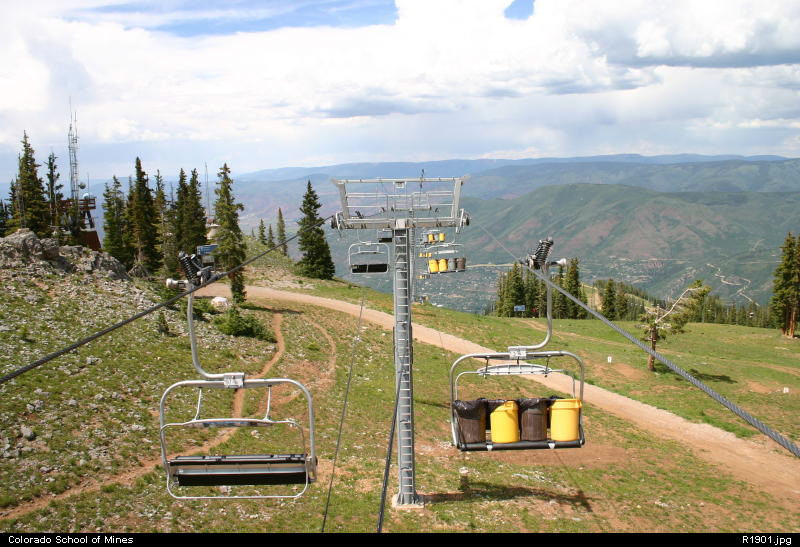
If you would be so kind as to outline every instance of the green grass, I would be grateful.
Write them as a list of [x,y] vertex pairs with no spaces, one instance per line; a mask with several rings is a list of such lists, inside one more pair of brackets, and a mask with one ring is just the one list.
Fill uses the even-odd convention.
[[[658,351],[716,391],[790,438],[800,441],[800,423],[796,418],[800,413],[800,348],[796,342],[781,337],[777,330],[705,323],[688,325],[685,333],[672,336],[658,344]],[[564,349],[577,353],[587,361],[587,382],[673,412],[692,421],[709,423],[743,437],[753,436],[757,431],[702,392],[658,362],[656,374],[647,370],[647,354],[601,322],[594,320],[554,320],[554,338],[547,349]],[[512,345],[533,344],[543,339],[545,320],[501,318],[469,314],[427,305],[415,305],[412,312],[414,322],[438,329],[500,351]],[[343,282],[317,282],[313,292],[321,296],[358,303],[362,289]],[[392,309],[391,296],[366,289],[370,307],[390,313]],[[635,322],[617,322],[620,326],[635,336],[642,335]]]
[[[427,504],[420,512],[388,509],[384,529],[393,532],[466,532],[739,531],[743,529],[796,530],[800,524],[798,506],[771,497],[728,476],[725,470],[706,464],[679,443],[658,439],[586,402],[584,413],[588,445],[580,450],[489,453],[461,453],[450,446],[448,368],[456,356],[436,347],[416,343],[414,367],[417,487]],[[366,323],[356,337],[356,318],[320,308],[280,304],[286,352],[269,373],[302,381],[313,393],[321,479],[300,500],[214,502],[171,499],[165,491],[163,469],[147,469],[129,486],[111,481],[97,491],[71,496],[14,520],[0,518],[1,531],[238,532],[317,532],[321,526],[348,372],[352,363],[353,376],[326,530],[336,532],[373,532],[376,525],[382,475],[395,389],[391,334]],[[132,467],[134,459],[157,455],[157,417],[152,413],[165,386],[177,380],[195,377],[184,337],[161,337],[153,330],[107,339],[102,348],[101,373],[57,376],[64,393],[53,391],[46,404],[57,404],[60,433],[53,424],[48,452],[34,452],[12,462],[1,460],[0,503],[15,506],[23,493],[32,498],[47,474],[37,472],[43,461],[59,468],[57,473],[76,483],[90,477],[105,481]],[[557,323],[558,345],[588,356],[593,380],[633,391],[654,385],[676,387],[682,395],[661,395],[666,404],[686,397],[690,390],[667,374],[626,381],[610,373],[604,357],[613,350],[614,361],[633,367],[635,351],[628,355],[616,336],[604,333],[596,321]],[[522,321],[463,316],[443,309],[415,308],[415,319],[498,348],[540,336]],[[256,373],[272,355],[272,346],[256,340],[225,338],[225,344],[211,344],[201,335],[204,363],[215,371],[237,367]],[[268,450],[286,445],[286,431],[277,427],[257,432],[242,430],[214,450],[218,453]],[[16,397],[29,400],[44,376],[21,376],[0,401],[3,416],[26,416]],[[276,390],[272,416],[306,419],[305,401],[290,390]],[[175,447],[197,444],[218,432],[189,430],[174,437]],[[209,413],[229,411],[233,394],[220,391],[206,399]],[[193,413],[193,394],[178,395],[169,408],[176,418]],[[71,431],[78,429],[82,454],[104,448],[107,457],[80,465]],[[269,326],[274,316],[267,302],[254,302],[249,312]],[[501,384],[502,393],[537,395],[526,381]],[[244,413],[254,415],[264,395],[248,391]],[[144,425],[145,431],[120,434],[118,422]],[[21,488],[5,479],[35,473],[38,481],[21,481]],[[393,464],[389,496],[396,492],[397,471]],[[334,286],[323,291],[353,291],[359,299],[360,290]],[[98,402],[79,393],[110,394]],[[98,407],[90,412],[82,404],[88,398]],[[335,371],[329,368],[328,359],[335,349]],[[72,396],[82,402],[77,408],[66,404]],[[375,297],[380,307],[388,301],[384,295]],[[113,391],[125,394],[122,400],[111,398]],[[709,419],[721,419],[704,408]],[[322,332],[332,336],[334,347]]]

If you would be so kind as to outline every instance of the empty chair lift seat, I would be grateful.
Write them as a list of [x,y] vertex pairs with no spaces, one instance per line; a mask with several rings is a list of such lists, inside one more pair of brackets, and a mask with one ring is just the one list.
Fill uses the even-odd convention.
[[169,461],[170,473],[179,486],[261,485],[305,484],[313,479],[307,472],[305,454],[271,454],[269,455],[228,455],[206,456],[179,456]]

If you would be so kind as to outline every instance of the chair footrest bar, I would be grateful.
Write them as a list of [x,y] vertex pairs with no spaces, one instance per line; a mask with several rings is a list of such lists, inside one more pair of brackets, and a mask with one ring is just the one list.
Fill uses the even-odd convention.
[[522,441],[507,443],[494,443],[490,442],[468,443],[460,443],[458,447],[460,451],[489,451],[512,450],[549,449],[576,448],[581,448],[585,443],[585,438],[572,441],[554,441],[550,440],[532,441]]

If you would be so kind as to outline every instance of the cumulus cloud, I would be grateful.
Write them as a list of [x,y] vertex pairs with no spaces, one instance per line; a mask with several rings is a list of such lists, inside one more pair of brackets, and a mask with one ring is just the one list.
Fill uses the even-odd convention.
[[[395,0],[396,19],[362,17],[362,25],[290,25],[266,31],[185,36],[169,31],[171,25],[220,19],[276,18],[311,7],[309,2],[203,4],[191,11],[182,0],[169,3],[78,0],[67,9],[57,0],[30,3],[12,2],[6,13],[13,23],[0,37],[0,146],[15,149],[24,128],[46,146],[63,145],[69,96],[78,111],[83,140],[105,143],[160,143],[177,156],[191,156],[191,143],[205,151],[222,142],[227,152],[239,147],[255,157],[243,158],[254,168],[302,163],[330,156],[346,161],[376,158],[411,159],[438,154],[445,157],[539,151],[543,154],[668,151],[720,151],[707,139],[719,138],[723,125],[763,137],[761,130],[796,127],[800,55],[800,4],[794,1],[747,2],[743,0],[656,3],[646,0],[537,0],[532,15],[516,19],[505,15],[512,0]],[[372,9],[379,4],[373,1],[337,0],[323,4],[332,10]],[[783,135],[757,147],[790,146],[797,141]],[[741,150],[743,138],[716,141],[738,144]]]

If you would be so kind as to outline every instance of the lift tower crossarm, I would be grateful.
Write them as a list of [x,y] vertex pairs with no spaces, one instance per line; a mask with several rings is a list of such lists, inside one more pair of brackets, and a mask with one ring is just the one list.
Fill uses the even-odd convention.
[[[342,210],[337,219],[339,229],[362,229],[397,228],[397,219],[407,219],[406,227],[411,228],[461,227],[464,217],[459,209],[460,191],[466,177],[452,178],[366,179],[331,179],[339,191]],[[367,186],[371,187],[362,191]]]

